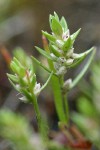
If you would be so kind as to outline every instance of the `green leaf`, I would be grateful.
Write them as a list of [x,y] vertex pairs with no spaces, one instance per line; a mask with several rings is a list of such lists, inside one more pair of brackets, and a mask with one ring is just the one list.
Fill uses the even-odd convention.
[[30,93],[28,93],[30,92],[26,90],[28,89],[22,88],[21,91],[23,95],[27,98],[28,102],[32,102],[33,100],[33,99]]
[[46,87],[50,80],[53,74],[53,72],[51,72],[51,73],[45,84],[41,87],[40,91],[41,91]]
[[34,87],[36,83],[36,75],[34,73],[30,79],[30,82],[31,88],[35,88]]
[[63,31],[62,27],[58,21],[53,17],[52,20],[52,24],[51,25],[53,33],[57,36],[62,36]]
[[10,66],[11,69],[14,73],[19,74],[19,68],[17,64],[13,61],[11,61]]
[[54,16],[57,21],[59,22],[59,18],[56,12],[54,12]]
[[73,34],[71,36],[71,40],[74,42],[81,30],[81,28]]
[[73,56],[74,61],[75,60],[73,64],[68,67],[70,68],[75,67],[80,64],[91,51],[94,50],[94,47],[91,48],[85,52],[84,52],[80,54],[76,54],[76,56]]
[[53,17],[50,13],[49,17],[49,21],[50,27],[52,30],[52,19]]
[[50,41],[55,42],[56,40],[54,36],[44,31],[42,31],[42,34]]
[[72,42],[70,37],[66,40],[68,41],[65,41],[62,49],[66,52],[69,50],[70,50],[71,46],[72,46]]
[[20,92],[20,91],[19,87],[18,87],[12,82],[10,78],[8,78],[8,79],[11,84],[16,90]]
[[81,80],[81,79],[84,75],[88,69],[93,59],[95,52],[95,47],[90,57],[87,62],[87,64],[85,64],[84,68],[82,70],[79,74],[73,81],[71,86],[69,87],[72,88]]
[[18,80],[17,76],[10,74],[7,73],[8,78],[12,80],[12,81],[17,83],[18,81]]
[[50,50],[54,55],[58,57],[61,56],[60,52],[59,52],[57,47],[54,45],[50,44],[49,49],[50,47]]
[[35,47],[40,53],[41,54],[45,57],[50,60],[52,60],[52,58],[49,53],[48,53],[42,49],[36,46]]
[[43,64],[39,61],[33,56],[32,57],[33,61],[35,62],[44,69],[48,72],[51,73],[51,69],[50,71],[46,66],[43,65],[45,64]]
[[60,22],[64,30],[65,33],[68,29],[68,26],[66,21],[64,17],[62,17]]

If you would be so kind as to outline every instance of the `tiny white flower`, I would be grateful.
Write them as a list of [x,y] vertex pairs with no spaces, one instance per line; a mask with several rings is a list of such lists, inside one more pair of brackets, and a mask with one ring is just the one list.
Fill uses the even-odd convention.
[[41,88],[41,87],[40,83],[36,83],[34,89],[34,93],[35,95],[39,95]]
[[70,35],[70,31],[68,29],[67,31],[63,33],[62,38],[65,42],[69,37]]
[[66,60],[66,65],[71,65],[73,63],[74,59],[70,59],[72,58]]
[[64,66],[62,66],[62,68],[61,66],[57,72],[57,75],[62,75],[66,73],[67,71],[66,67]]

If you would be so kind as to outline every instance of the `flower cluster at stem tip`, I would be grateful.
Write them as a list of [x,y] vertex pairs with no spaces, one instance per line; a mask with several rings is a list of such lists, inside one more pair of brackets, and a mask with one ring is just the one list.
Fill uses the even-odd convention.
[[[50,27],[52,32],[50,35],[48,32],[42,31],[42,33],[49,41],[49,48],[50,52],[48,56],[46,53],[45,57],[46,55],[48,59],[51,59],[54,65],[55,72],[58,76],[63,75],[67,72],[67,69],[75,66],[80,62],[82,61],[85,56],[93,50],[93,48],[83,53],[79,54],[74,53],[74,47],[73,47],[75,40],[79,33],[81,29],[80,29],[71,35],[70,34],[70,29],[69,31],[67,23],[64,17],[61,18],[61,21],[55,11],[54,14],[55,15],[50,15],[49,19]],[[39,52],[43,54],[40,49],[41,48],[36,47],[36,48]]]
[[8,74],[7,75],[11,83],[15,88],[18,91],[22,94],[24,95],[24,96],[20,98],[20,99],[24,101],[31,100],[32,94],[35,96],[39,96],[38,95],[40,92],[41,88],[40,83],[37,83],[36,78],[36,76],[33,69],[33,68],[32,64],[29,69],[27,66],[27,68],[20,63],[17,58],[14,57],[10,65],[11,69],[15,74],[14,75]]

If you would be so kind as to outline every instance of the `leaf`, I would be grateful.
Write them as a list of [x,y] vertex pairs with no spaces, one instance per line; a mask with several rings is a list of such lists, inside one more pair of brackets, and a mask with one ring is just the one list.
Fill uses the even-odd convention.
[[75,67],[80,64],[91,51],[94,50],[94,47],[91,48],[85,52],[80,54],[75,54],[78,55],[74,57],[73,55],[73,59],[75,60],[73,64],[68,67],[70,68]]
[[12,80],[12,81],[17,83],[18,81],[18,80],[17,76],[10,74],[7,73],[8,78]]
[[64,30],[65,33],[68,29],[68,26],[66,21],[64,17],[62,17],[60,22]]
[[40,53],[41,54],[45,57],[50,60],[52,60],[52,58],[49,53],[48,53],[42,49],[36,46],[35,47]]
[[10,79],[9,77],[8,79],[11,84],[16,90],[20,92],[20,90]]
[[34,61],[40,66],[48,72],[51,73],[51,70],[50,70],[39,61],[33,56],[32,57],[33,61]]
[[79,74],[73,81],[70,87],[71,88],[73,88],[81,79],[84,75],[88,69],[93,59],[95,52],[95,47],[94,49],[89,59],[88,58],[87,64],[85,64],[84,68],[82,70]]
[[17,64],[13,61],[11,61],[10,66],[11,70],[15,73],[18,74],[19,73],[19,69],[18,65],[15,65]]
[[42,31],[42,34],[49,40],[53,42],[57,41],[56,40],[54,36],[44,31]]
[[59,22],[59,18],[56,12],[54,12],[54,16],[57,21]]
[[71,36],[71,40],[74,42],[81,30],[81,28],[73,34]]
[[53,72],[51,72],[51,73],[45,84],[41,87],[40,91],[41,91],[46,87],[50,80],[53,74]]
[[25,97],[26,97],[29,102],[32,102],[33,101],[32,97],[29,92],[30,91],[28,91],[24,88],[22,88],[21,91]]
[[58,21],[57,21],[53,16],[52,21],[51,27],[54,34],[58,36],[62,36],[63,31],[62,28],[62,27]]
[[51,30],[53,28],[51,27],[52,25],[52,19],[53,17],[50,13],[49,18],[49,22]]
[[36,75],[34,73],[30,79],[30,84],[31,88],[35,88],[34,87],[36,83]]
[[68,41],[65,41],[62,49],[66,52],[69,50],[70,50],[71,46],[72,46],[72,42],[70,37],[66,40]]
[[57,47],[56,46],[51,44],[49,47],[51,51],[54,55],[58,57],[61,56],[60,52],[59,52]]

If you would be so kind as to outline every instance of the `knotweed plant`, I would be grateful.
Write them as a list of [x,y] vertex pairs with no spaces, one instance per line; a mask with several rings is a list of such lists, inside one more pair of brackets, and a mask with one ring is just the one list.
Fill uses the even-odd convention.
[[[63,16],[60,20],[58,16],[54,11],[54,15],[50,15],[49,18],[49,22],[51,30],[51,34],[47,33],[49,32],[42,31],[43,37],[43,46],[44,48],[42,49],[36,46],[36,50],[47,59],[48,65],[48,67],[43,64],[33,56],[30,58],[34,61],[40,66],[44,69],[50,74],[48,79],[45,84],[41,86],[41,84],[37,82],[36,74],[34,70],[33,65],[32,63],[28,63],[29,58],[24,59],[22,60],[26,60],[24,64],[21,60],[21,59],[15,57],[13,59],[11,62],[10,67],[13,73],[14,74],[7,74],[8,77],[10,82],[18,92],[22,95],[20,98],[23,101],[33,104],[35,112],[36,113],[38,126],[40,130],[43,129],[46,131],[44,122],[42,118],[38,104],[38,99],[37,101],[38,96],[45,87],[46,87],[50,80],[51,80],[53,93],[54,93],[54,100],[57,113],[59,120],[59,126],[66,125],[68,125],[70,116],[69,115],[69,108],[67,100],[67,95],[68,91],[72,89],[78,82],[83,76],[87,70],[93,58],[95,52],[95,48],[93,47],[83,53],[79,54],[75,53],[74,46],[75,41],[81,29],[72,34],[71,35],[66,21],[64,17]],[[74,66],[75,67],[78,66],[85,58],[90,52],[91,54],[81,71],[75,78],[76,79],[68,78],[65,82],[64,78],[68,71],[72,70]]]

